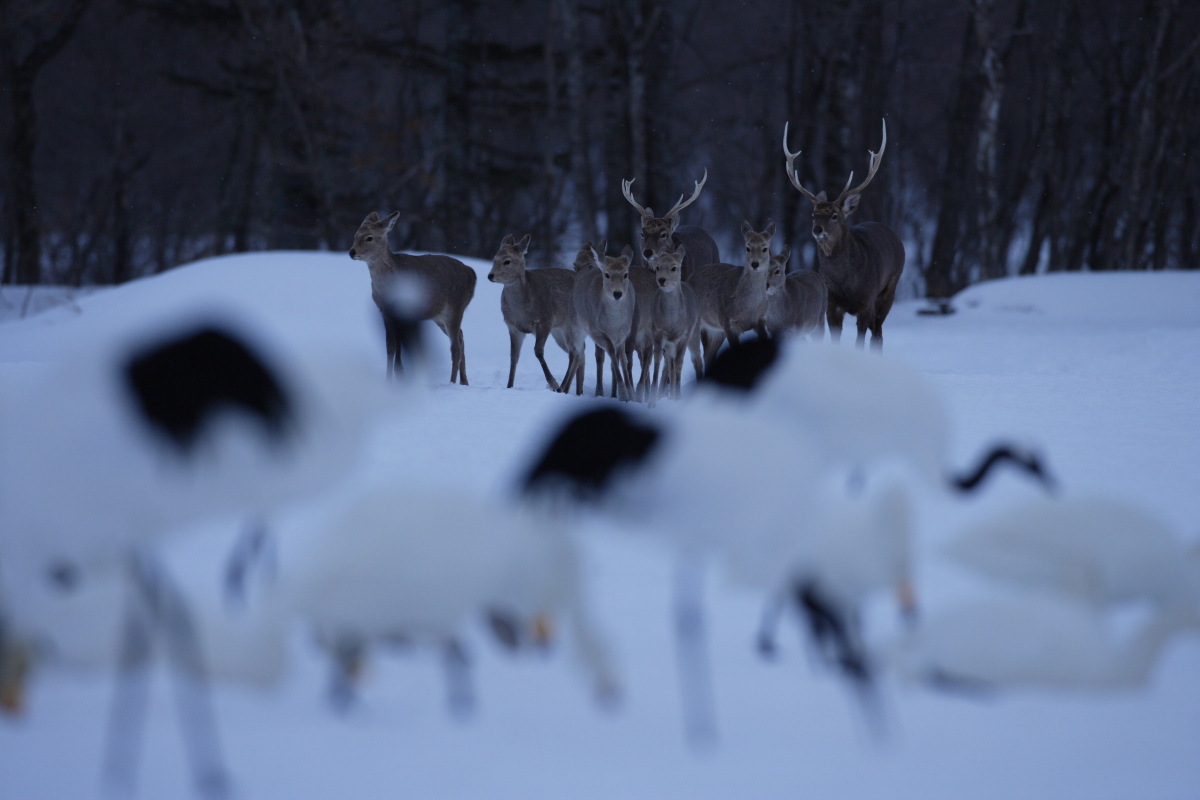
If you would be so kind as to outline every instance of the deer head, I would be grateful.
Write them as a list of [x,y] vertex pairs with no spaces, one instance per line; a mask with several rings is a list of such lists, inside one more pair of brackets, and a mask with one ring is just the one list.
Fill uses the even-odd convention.
[[372,212],[366,217],[355,235],[354,243],[349,252],[351,258],[368,262],[375,261],[387,256],[390,252],[387,243],[387,236],[395,224],[401,212],[397,211],[382,220],[376,212]]
[[672,242],[672,236],[679,223],[679,212],[694,202],[700,194],[707,179],[706,168],[703,178],[695,184],[694,193],[685,201],[682,194],[677,203],[662,217],[655,217],[653,209],[641,206],[635,200],[632,194],[632,185],[635,179],[622,181],[622,189],[624,197],[641,214],[641,233],[640,252],[647,266],[652,257],[669,249]]
[[770,245],[775,229],[774,222],[769,222],[765,230],[761,232],[755,232],[749,222],[743,221],[742,232],[745,243],[745,264],[748,269],[755,272],[767,269],[770,261]]
[[518,282],[525,269],[525,257],[531,238],[529,233],[518,242],[513,235],[506,236],[493,260],[493,265],[487,277],[489,281],[504,284]]
[[845,237],[847,230],[846,220],[858,207],[862,192],[872,180],[880,165],[887,144],[886,123],[884,119],[882,143],[878,152],[868,151],[871,155],[868,175],[863,182],[851,189],[854,175],[852,171],[844,188],[837,198],[831,202],[824,191],[814,195],[803,186],[794,167],[794,160],[801,152],[790,153],[787,146],[787,123],[784,130],[783,148],[787,161],[787,173],[792,185],[814,204],[813,221],[813,235],[818,247],[825,256],[831,255]]
[[612,296],[615,300],[619,300],[632,289],[627,280],[632,257],[632,251],[627,245],[620,257],[611,257],[603,255],[593,248],[592,253],[595,265],[601,270],[601,277],[603,282],[602,291]]
[[665,291],[673,291],[677,289],[682,279],[681,265],[686,253],[685,247],[681,243],[677,248],[653,255],[650,260],[650,264],[655,271],[657,285]]
[[787,271],[787,263],[790,257],[790,246],[785,245],[778,254],[770,256],[770,263],[767,277],[766,292],[768,296],[772,296],[783,290],[786,281]]
[[[579,272],[592,266],[598,266],[593,253],[593,245],[591,241],[587,241],[582,246],[575,258],[572,265],[575,272]],[[602,256],[606,253],[607,240],[601,240],[600,244],[595,246],[595,250]]]

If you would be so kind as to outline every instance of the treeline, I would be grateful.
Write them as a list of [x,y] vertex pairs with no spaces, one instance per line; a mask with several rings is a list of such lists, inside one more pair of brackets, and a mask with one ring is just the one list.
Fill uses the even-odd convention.
[[0,4],[3,158],[0,164],[0,227],[4,282],[117,283],[204,256],[265,248],[346,248],[367,211],[399,209],[393,246],[490,257],[505,234],[532,233],[534,265],[575,249],[584,238],[635,241],[638,216],[621,195],[621,178],[634,178],[639,203],[666,208],[708,169],[708,185],[683,220],[709,229],[732,262],[740,223],[774,220],[805,266],[812,257],[807,204],[785,179],[781,141],[785,121],[805,186],[837,193],[852,170],[862,176],[886,116],[890,138],[886,156],[857,216],[885,221],[906,239],[911,291],[943,298],[977,279],[1043,270],[1195,268],[1200,248],[1200,131],[1200,5],[1179,0],[860,0],[745,0],[532,0],[505,2],[458,0],[3,0]]

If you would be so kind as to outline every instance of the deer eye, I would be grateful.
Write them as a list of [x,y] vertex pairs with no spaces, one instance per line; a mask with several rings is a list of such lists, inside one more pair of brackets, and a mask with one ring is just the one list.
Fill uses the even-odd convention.
[[835,211],[835,213],[833,213],[831,217],[831,221],[837,221],[838,219],[838,215]]
[[510,265],[511,261],[510,259],[505,259],[502,263],[502,265],[506,265],[504,266]]
[[664,231],[665,232],[660,233],[660,238],[666,238],[668,234]]
[[366,236],[366,241],[370,242],[373,241],[374,236],[368,236],[367,238]]
[[677,267],[671,267],[671,270],[669,270],[673,273],[677,271]]

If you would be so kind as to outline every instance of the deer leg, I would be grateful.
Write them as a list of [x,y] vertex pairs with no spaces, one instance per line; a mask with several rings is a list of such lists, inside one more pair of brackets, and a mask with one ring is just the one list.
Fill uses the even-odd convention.
[[544,375],[551,390],[558,391],[559,385],[553,376],[545,360],[544,355],[545,343],[549,333],[548,329],[540,332],[535,332],[535,340],[534,351],[537,358],[543,369]]
[[458,375],[460,385],[469,385],[465,371],[465,341],[463,333],[461,329],[461,319],[455,327],[458,357]]
[[705,373],[711,367],[716,354],[725,338],[724,334],[710,329],[706,329],[708,341],[704,353],[704,361]]
[[396,332],[392,324],[387,315],[383,315],[385,334],[385,339],[387,358],[387,377],[393,378],[396,370],[398,346]]
[[695,373],[695,377],[697,381],[701,380],[704,375],[704,368],[703,351],[701,347],[699,332],[695,331],[688,342],[687,347],[691,355],[692,363]]
[[595,346],[595,355],[597,375],[596,382],[596,388],[595,397],[601,397],[604,395],[603,380],[603,371],[605,352],[598,342]]
[[830,334],[831,341],[835,344],[839,343],[843,325],[844,315],[844,310],[829,304],[826,315]]
[[509,325],[510,343],[510,371],[508,379],[507,388],[513,388],[516,370],[525,334],[519,331],[516,327]]
[[856,322],[857,334],[855,347],[859,349],[863,348],[867,331],[870,323],[867,314],[869,313],[865,310],[856,316]]

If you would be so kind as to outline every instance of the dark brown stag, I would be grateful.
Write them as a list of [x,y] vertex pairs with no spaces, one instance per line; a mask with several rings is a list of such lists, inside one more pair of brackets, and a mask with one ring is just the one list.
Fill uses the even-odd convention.
[[875,222],[865,222],[851,227],[846,222],[859,205],[861,194],[877,172],[887,143],[886,122],[883,124],[883,142],[878,153],[872,151],[868,176],[862,183],[852,189],[853,172],[839,196],[830,202],[824,191],[814,195],[802,186],[793,164],[800,151],[792,153],[787,148],[787,124],[784,131],[783,148],[787,161],[787,173],[792,185],[814,204],[813,219],[813,234],[818,250],[818,271],[825,279],[828,286],[827,319],[832,340],[839,341],[845,313],[853,314],[857,322],[857,346],[862,348],[868,328],[872,332],[871,345],[873,349],[882,349],[882,326],[892,305],[897,285],[904,267],[905,251],[899,238],[888,226]]
[[679,225],[679,213],[698,198],[707,180],[707,169],[703,178],[695,184],[694,193],[685,201],[681,195],[679,201],[662,217],[655,217],[653,210],[637,203],[632,194],[632,185],[635,180],[622,180],[623,197],[641,214],[641,239],[639,251],[644,265],[653,270],[651,260],[665,252],[675,252],[681,245],[685,248],[686,256],[681,267],[683,279],[687,280],[696,268],[720,261],[718,249],[715,242],[707,232],[697,226]]

